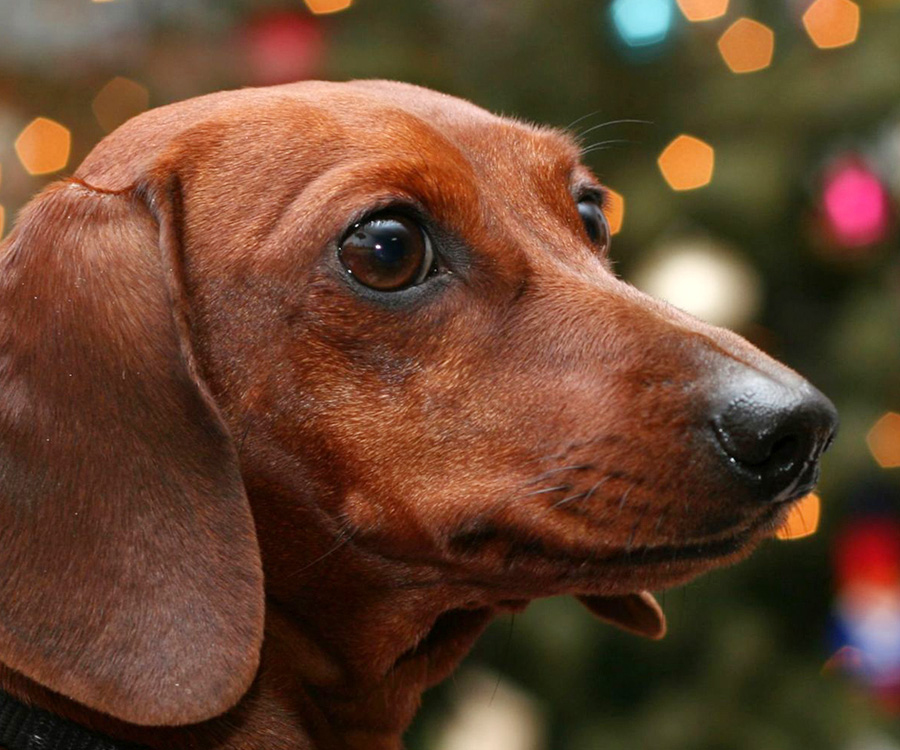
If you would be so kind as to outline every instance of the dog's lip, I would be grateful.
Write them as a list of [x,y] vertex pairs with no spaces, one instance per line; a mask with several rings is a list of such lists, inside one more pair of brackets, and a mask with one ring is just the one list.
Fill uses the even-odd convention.
[[787,506],[797,498],[793,497],[791,499],[773,503],[750,524],[725,537],[712,540],[686,541],[680,544],[650,545],[635,547],[598,558],[596,562],[602,565],[614,565],[641,566],[658,564],[699,561],[708,561],[731,556],[740,552],[767,526],[777,527],[776,519],[784,515]]

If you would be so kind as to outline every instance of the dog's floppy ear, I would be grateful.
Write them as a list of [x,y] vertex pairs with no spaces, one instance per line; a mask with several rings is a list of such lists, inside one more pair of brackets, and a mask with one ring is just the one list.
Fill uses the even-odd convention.
[[262,572],[254,528],[230,435],[195,369],[177,284],[177,230],[168,198],[133,191],[106,194],[73,181],[52,186],[28,206],[0,252],[0,661],[34,681],[91,708],[140,725],[177,725],[201,721],[226,711],[240,699],[256,675],[263,628]]

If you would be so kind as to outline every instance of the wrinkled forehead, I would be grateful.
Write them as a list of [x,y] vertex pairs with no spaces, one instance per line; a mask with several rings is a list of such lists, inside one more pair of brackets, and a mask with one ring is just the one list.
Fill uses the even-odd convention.
[[461,177],[518,189],[532,182],[566,184],[579,174],[577,146],[563,133],[495,115],[464,100],[411,85],[384,81],[364,81],[348,83],[308,82],[268,88],[223,92],[152,110],[126,123],[97,146],[75,174],[99,189],[122,190],[156,169],[167,157],[202,160],[225,142],[235,164],[285,160],[300,152],[301,146],[315,149],[315,158],[323,168],[339,161],[376,161],[385,157],[408,163],[438,159]]

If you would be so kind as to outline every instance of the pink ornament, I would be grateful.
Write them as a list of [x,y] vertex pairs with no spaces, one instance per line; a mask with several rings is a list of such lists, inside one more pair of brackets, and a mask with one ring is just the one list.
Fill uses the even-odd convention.
[[860,247],[873,244],[885,238],[890,227],[891,221],[887,191],[877,176],[857,159],[846,159],[832,167],[826,176],[823,197],[824,213],[831,233],[835,241],[847,247]]

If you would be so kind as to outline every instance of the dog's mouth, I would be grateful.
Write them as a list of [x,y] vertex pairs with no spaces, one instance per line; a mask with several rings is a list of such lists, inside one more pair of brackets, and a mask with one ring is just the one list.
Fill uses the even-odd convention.
[[728,536],[710,541],[688,542],[676,545],[657,545],[639,546],[598,559],[598,563],[616,566],[621,565],[630,567],[703,561],[714,562],[720,558],[727,558],[742,551],[764,531],[774,531],[787,512],[787,507],[793,502],[794,498],[773,505],[760,514],[751,524]]
[[[784,520],[787,511],[795,497],[772,505],[747,527],[725,538],[704,542],[640,547],[608,556],[597,562],[607,566],[621,567],[630,571],[658,565],[666,565],[679,568],[702,562],[703,569],[748,550],[760,536],[779,527]],[[578,600],[599,619],[630,633],[653,639],[663,638],[667,629],[665,614],[654,596],[647,590],[616,595],[578,595]]]

